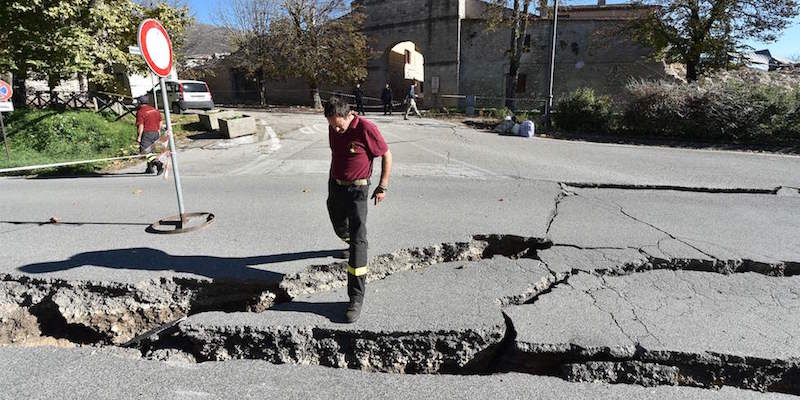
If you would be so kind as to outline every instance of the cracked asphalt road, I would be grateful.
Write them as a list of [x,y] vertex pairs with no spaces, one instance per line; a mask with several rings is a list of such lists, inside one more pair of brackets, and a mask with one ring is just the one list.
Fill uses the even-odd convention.
[[[800,187],[800,157],[613,145],[502,137],[433,120],[411,121],[375,117],[395,156],[391,196],[379,207],[369,208],[370,256],[380,256],[386,267],[374,283],[362,325],[342,326],[320,314],[335,313],[331,307],[316,309],[308,304],[344,301],[335,251],[342,246],[330,231],[324,206],[329,153],[323,117],[317,115],[266,113],[260,115],[281,135],[280,147],[248,142],[222,149],[209,139],[186,144],[180,156],[187,210],[215,212],[218,221],[206,230],[172,237],[152,236],[143,231],[148,223],[175,213],[173,183],[128,173],[96,178],[54,179],[0,179],[0,306],[0,321],[4,330],[62,317],[69,327],[40,326],[42,333],[109,345],[185,314],[193,314],[168,344],[159,338],[146,357],[173,360],[163,364],[104,347],[97,357],[85,356],[90,349],[0,348],[0,359],[15,362],[0,374],[0,393],[11,393],[13,383],[51,363],[68,360],[92,377],[107,377],[106,364],[132,369],[132,382],[151,382],[153,370],[175,378],[158,379],[138,397],[172,394],[180,398],[219,398],[223,387],[244,397],[276,391],[288,397],[327,398],[363,379],[375,379],[357,398],[412,385],[408,397],[429,397],[433,386],[459,397],[487,397],[511,398],[520,393],[552,393],[551,397],[648,398],[751,398],[754,392],[727,387],[800,394],[795,382],[798,372],[796,275],[800,273],[800,197],[793,188]],[[492,377],[397,377],[315,367],[267,365],[266,349],[307,355],[293,362],[370,370],[404,371],[409,360],[460,360],[453,365],[491,364]],[[454,260],[447,247],[459,242],[474,247],[474,235],[490,233],[552,239],[552,248],[525,249],[519,260],[480,259],[481,246]],[[429,340],[455,337],[441,332],[478,332],[491,326],[490,335],[462,336],[463,346],[425,348],[419,338],[397,344],[404,350],[370,352],[363,341],[403,333],[432,335]],[[50,375],[52,384],[26,388],[30,398],[45,398],[56,387],[76,393],[104,390],[67,373]],[[202,378],[213,371],[224,371],[215,381],[180,390],[173,383]],[[314,386],[287,387],[293,379],[340,382],[325,392]],[[203,363],[191,368],[176,359],[250,358],[262,360]],[[266,344],[263,331],[295,325]],[[497,262],[496,274],[484,280],[475,271],[485,273]],[[642,388],[656,384],[714,387]],[[514,267],[520,263],[536,264],[537,273]],[[502,243],[507,254],[518,244],[511,238]],[[676,187],[682,190],[644,190],[641,186]],[[330,336],[306,340],[317,328]],[[584,380],[622,383],[618,385],[567,382]],[[442,372],[436,368],[411,368],[407,372]],[[297,282],[307,289],[287,290],[286,282]],[[56,215],[65,224],[41,224]],[[249,384],[236,385],[241,376],[253,377]],[[263,371],[262,386],[250,370]],[[233,296],[237,283],[249,287]],[[594,183],[616,188],[586,188]],[[706,193],[731,189],[738,193]]]

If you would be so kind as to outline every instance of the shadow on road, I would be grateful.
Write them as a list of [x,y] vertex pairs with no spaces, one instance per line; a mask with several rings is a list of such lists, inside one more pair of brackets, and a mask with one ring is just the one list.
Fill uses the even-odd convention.
[[297,312],[315,314],[327,318],[334,323],[346,323],[345,314],[348,304],[347,302],[330,302],[322,303],[300,302],[290,302],[277,305],[270,309],[272,311],[280,311]]
[[40,226],[47,225],[64,225],[71,226],[94,225],[127,226],[148,226],[152,224],[148,223],[126,222],[62,222],[64,221],[55,222],[51,220],[46,221],[0,221],[0,224],[25,225],[36,225]]
[[219,139],[223,139],[223,137],[220,133],[216,132],[202,132],[190,135],[186,137],[192,140],[202,140]]
[[31,176],[25,176],[13,177],[20,179],[50,180],[61,179],[70,179],[93,178],[114,178],[137,177],[156,177],[156,175],[152,173],[139,172],[117,173],[102,173],[88,172],[84,174],[76,174],[66,175],[55,172],[51,174],[47,174]]
[[213,279],[257,281],[262,282],[279,282],[284,274],[251,267],[262,265],[299,260],[340,256],[343,250],[321,250],[248,257],[182,256],[171,255],[163,251],[150,248],[128,248],[80,253],[62,261],[30,264],[19,267],[19,271],[34,274],[61,271],[84,266],[93,266],[117,269],[156,271],[173,271],[177,273],[188,273],[207,277]]

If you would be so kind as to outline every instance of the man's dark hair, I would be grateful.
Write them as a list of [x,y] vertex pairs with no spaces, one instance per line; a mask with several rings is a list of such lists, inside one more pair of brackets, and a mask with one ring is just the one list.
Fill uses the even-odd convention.
[[151,103],[150,102],[150,96],[148,95],[142,95],[137,98],[137,105],[140,106]]
[[336,96],[331,96],[328,101],[324,106],[324,114],[326,118],[335,117],[333,116],[343,117],[347,117],[350,113],[350,106],[345,100],[340,97]]

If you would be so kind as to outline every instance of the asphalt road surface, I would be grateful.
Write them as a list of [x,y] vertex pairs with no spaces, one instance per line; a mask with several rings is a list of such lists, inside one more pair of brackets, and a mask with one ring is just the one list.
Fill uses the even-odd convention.
[[[0,178],[0,344],[0,360],[12,367],[0,370],[0,397],[63,398],[253,398],[271,395],[283,398],[421,398],[580,398],[761,398],[800,394],[800,335],[798,277],[800,273],[800,156],[607,144],[502,136],[439,120],[373,116],[395,156],[390,190],[384,203],[370,207],[368,221],[371,267],[364,316],[354,326],[340,323],[346,297],[340,252],[343,247],[331,230],[325,206],[330,155],[325,118],[318,114],[249,112],[271,127],[268,137],[222,140],[209,133],[181,142],[179,156],[186,210],[212,212],[217,220],[205,229],[181,235],[156,235],[145,231],[152,222],[178,213],[173,181],[141,174],[143,165],[95,177],[53,178]],[[138,335],[185,316],[189,318],[156,335]],[[136,337],[131,349],[118,347]],[[381,169],[375,162],[373,184]]]

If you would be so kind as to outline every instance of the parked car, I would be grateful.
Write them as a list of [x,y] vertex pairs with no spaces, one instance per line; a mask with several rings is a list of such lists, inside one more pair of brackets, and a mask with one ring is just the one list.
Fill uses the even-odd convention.
[[[213,99],[207,84],[205,82],[192,80],[179,80],[177,81],[166,81],[167,95],[170,106],[170,110],[175,113],[179,114],[189,109],[195,109],[210,110],[214,108]],[[156,95],[160,104],[162,100],[162,96],[160,92],[160,87],[156,88]]]

